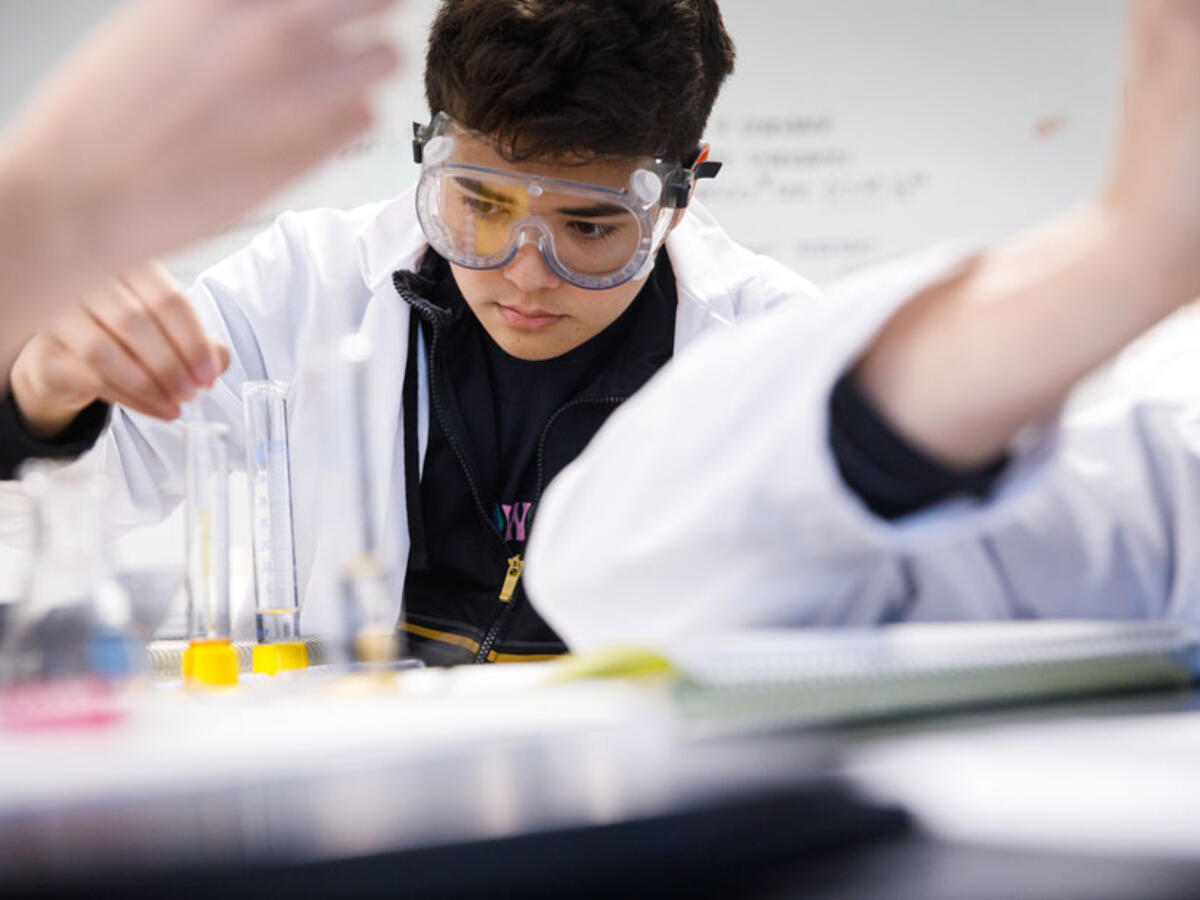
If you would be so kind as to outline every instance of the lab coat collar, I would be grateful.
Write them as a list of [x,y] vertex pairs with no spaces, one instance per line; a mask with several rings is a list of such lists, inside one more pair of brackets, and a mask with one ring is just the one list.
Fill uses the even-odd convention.
[[381,287],[390,287],[393,273],[399,270],[417,271],[428,245],[416,216],[414,187],[392,200],[379,205],[375,211],[360,228],[355,238],[359,261],[365,284],[372,293],[377,293]]
[[694,303],[711,317],[727,325],[732,325],[737,316],[736,297],[741,287],[754,273],[746,264],[746,251],[734,243],[712,215],[699,201],[693,200],[684,217],[668,238],[666,245],[675,272],[681,312]]

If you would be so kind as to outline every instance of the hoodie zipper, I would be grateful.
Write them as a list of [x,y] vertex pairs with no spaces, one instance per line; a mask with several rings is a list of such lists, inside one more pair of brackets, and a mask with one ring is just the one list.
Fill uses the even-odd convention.
[[[525,564],[520,554],[509,557],[510,548],[496,529],[492,520],[488,515],[470,466],[447,417],[437,389],[437,353],[440,341],[441,331],[436,312],[429,310],[424,302],[410,292],[405,292],[414,306],[425,320],[429,322],[433,333],[429,351],[430,361],[429,367],[430,395],[436,418],[464,474],[476,508],[487,531],[494,536],[501,551],[501,558],[506,558],[505,576],[498,598],[505,606],[490,628],[474,659],[476,663],[486,662],[501,629],[510,616],[516,590]],[[544,443],[545,432],[539,444],[539,456]],[[539,464],[539,482],[541,469]]]
[[[475,506],[488,532],[494,535],[506,564],[504,579],[497,599],[504,605],[485,635],[474,658],[475,663],[486,663],[519,602],[513,602],[524,568],[524,561],[521,554],[507,555],[511,550],[488,515],[468,461],[449,422],[437,390],[437,355],[441,334],[441,329],[436,310],[429,309],[430,304],[414,292],[397,284],[397,289],[430,325],[433,334],[429,351],[430,396],[435,415],[467,481]],[[549,433],[561,416],[572,408],[587,405],[607,405],[618,406],[627,400],[628,396],[610,396],[597,398],[580,398],[563,405],[548,419],[539,438],[537,453],[537,474],[534,500],[529,514],[531,523],[545,485],[545,449]]]
[[[511,619],[518,604],[512,601],[524,567],[522,556],[518,554],[508,559],[508,568],[499,598],[505,605],[481,642],[475,658],[476,663],[487,662],[505,627]],[[573,408],[585,405],[621,405],[628,397],[604,397],[600,398],[580,398],[563,405],[548,419],[539,438],[537,453],[537,475],[534,499],[529,515],[531,526],[545,484],[545,447],[551,428],[564,413]]]

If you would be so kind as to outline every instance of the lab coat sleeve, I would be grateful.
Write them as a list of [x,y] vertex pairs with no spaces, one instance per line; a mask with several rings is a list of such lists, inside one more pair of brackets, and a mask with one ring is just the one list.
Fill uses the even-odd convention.
[[[1020,436],[1009,468],[988,501],[956,500],[893,523],[876,518],[842,482],[828,443],[828,402],[832,386],[899,306],[933,283],[956,273],[968,257],[964,249],[946,248],[867,274],[844,286],[828,305],[790,304],[745,326],[700,340],[614,415],[585,452],[550,487],[539,510],[529,549],[526,587],[541,615],[577,650],[616,642],[658,643],[687,631],[760,624],[846,624],[941,616],[975,565],[952,550],[1008,520],[1044,473],[1057,433],[1049,425]],[[1012,599],[993,590],[968,604],[975,615],[989,614]],[[941,585],[919,564],[937,556],[948,562]]]
[[960,567],[974,553],[980,570],[973,581],[960,578],[960,586],[971,590],[974,584],[993,582],[1008,599],[1007,612],[1020,617],[1166,618],[1200,623],[1200,560],[1194,550],[1200,530],[1200,407],[1195,392],[1200,370],[1196,360],[1196,321],[1169,336],[1189,342],[1186,360],[1169,360],[1149,340],[1138,343],[1127,356],[1149,349],[1157,358],[1135,372],[1118,372],[1108,380],[1101,398],[1064,419],[1058,452],[1039,487],[998,528],[944,560],[932,556],[922,562],[926,572],[948,571],[951,558]]

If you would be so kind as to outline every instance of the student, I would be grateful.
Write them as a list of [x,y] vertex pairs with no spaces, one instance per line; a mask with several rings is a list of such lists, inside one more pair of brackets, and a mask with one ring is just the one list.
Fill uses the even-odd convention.
[[[1048,426],[1073,383],[1139,333],[1200,293],[1200,1],[1143,0],[1132,4],[1130,61],[1123,126],[1110,178],[1096,197],[1047,224],[984,252],[934,251],[857,279],[818,322],[803,309],[772,317],[678,362],[612,421],[546,497],[530,552],[528,587],[538,609],[573,646],[670,640],[689,630],[757,624],[867,624],[905,619],[1047,617],[1200,617],[1200,455],[1198,381],[1177,385],[1172,399],[1143,396],[1130,405],[1118,397],[1087,418]],[[739,373],[729,384],[718,373]]]
[[[0,390],[16,351],[36,328],[105,278],[141,265],[146,259],[213,232],[369,126],[368,89],[395,67],[395,52],[383,45],[342,43],[342,26],[381,13],[393,0],[310,0],[301,4],[279,0],[140,0],[125,4],[77,50],[39,90],[0,140],[0,269],[6,278],[0,305]],[[143,271],[130,277],[141,282],[152,276]]]
[[[505,578],[521,556],[543,486],[585,446],[609,415],[673,356],[703,332],[721,330],[786,300],[807,301],[816,296],[807,281],[733,243],[692,196],[697,181],[716,173],[701,144],[702,131],[734,55],[715,0],[447,0],[440,7],[430,35],[425,81],[432,118],[414,142],[423,167],[417,187],[397,199],[347,213],[329,210],[287,215],[246,249],[204,274],[190,294],[203,325],[233,350],[229,370],[199,402],[207,418],[228,422],[241,439],[240,383],[268,377],[296,383],[291,412],[296,543],[302,585],[320,584],[329,534],[317,515],[325,424],[300,371],[325,340],[330,320],[349,319],[378,347],[368,379],[371,482],[379,487],[377,535],[404,568],[405,625],[414,653],[434,663],[530,659],[561,653],[563,644]],[[15,365],[8,430],[19,428],[23,454],[46,453],[66,434],[73,452],[99,435],[97,400],[121,399],[94,454],[118,482],[127,521],[162,518],[181,498],[183,459],[179,430],[167,424],[189,392],[172,393],[176,366],[151,320],[109,342],[92,326],[78,351],[68,342],[33,341]],[[335,597],[312,591],[304,598],[303,625],[309,633],[330,632],[339,622]],[[93,317],[102,327],[130,308],[125,290],[96,304]]]

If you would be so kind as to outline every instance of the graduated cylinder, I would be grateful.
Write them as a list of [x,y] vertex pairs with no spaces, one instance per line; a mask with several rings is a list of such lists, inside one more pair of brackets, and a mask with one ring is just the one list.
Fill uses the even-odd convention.
[[246,442],[246,462],[252,541],[258,646],[253,650],[254,671],[272,674],[284,669],[301,668],[307,665],[307,651],[300,637],[291,481],[290,446],[287,407],[288,385],[284,381],[247,381],[242,388]]
[[185,681],[214,685],[235,684],[239,668],[231,639],[229,581],[228,426],[215,423],[189,422],[184,424],[186,444],[186,542],[189,648],[184,654],[182,672]]

